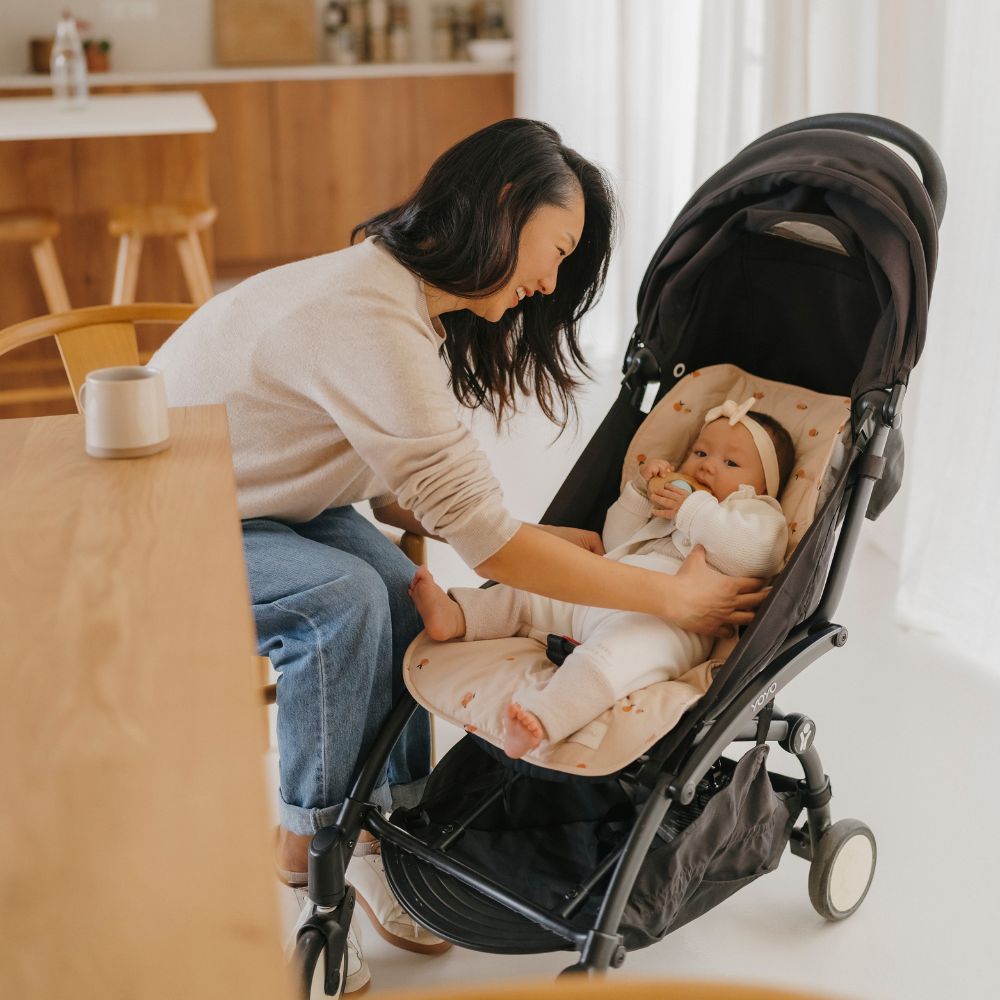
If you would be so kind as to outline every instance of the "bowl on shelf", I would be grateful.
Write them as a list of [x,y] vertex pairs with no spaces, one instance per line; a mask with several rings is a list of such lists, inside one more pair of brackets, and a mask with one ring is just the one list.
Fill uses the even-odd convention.
[[471,39],[467,44],[469,57],[472,61],[482,63],[508,63],[512,60],[514,53],[514,43],[512,39],[504,38]]

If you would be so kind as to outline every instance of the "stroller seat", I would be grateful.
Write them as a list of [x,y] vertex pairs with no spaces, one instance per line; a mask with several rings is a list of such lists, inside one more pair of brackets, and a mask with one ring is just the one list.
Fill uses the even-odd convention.
[[[774,417],[789,431],[796,449],[796,468],[780,499],[789,528],[788,557],[810,525],[820,502],[836,481],[846,452],[844,437],[850,414],[849,398],[815,392],[749,374],[736,366],[720,364],[693,371],[678,381],[645,418],[628,447],[620,481],[622,487],[637,474],[640,455],[680,459],[699,432],[706,412],[728,398],[741,401],[753,395],[759,400],[755,408]],[[435,642],[422,633],[411,646],[404,661],[404,680],[415,700],[434,714],[456,724],[496,747],[502,746],[504,714],[516,691],[532,686],[544,687],[558,667],[546,654],[546,634],[475,641]],[[545,743],[524,758],[526,762],[557,771],[594,776],[616,773],[638,758],[675,725],[681,716],[708,690],[714,673],[736,645],[736,639],[716,640],[709,659],[694,666],[675,680],[663,681],[634,692],[568,738],[554,745]]]

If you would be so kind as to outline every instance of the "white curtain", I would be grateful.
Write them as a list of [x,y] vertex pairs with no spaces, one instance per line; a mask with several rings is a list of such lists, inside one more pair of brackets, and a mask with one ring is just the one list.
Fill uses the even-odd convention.
[[927,348],[906,400],[904,428],[909,456],[905,491],[869,534],[900,566],[899,616],[907,625],[933,629],[981,660],[998,659],[986,650],[986,626],[1000,613],[1000,516],[987,509],[1000,495],[1000,440],[992,399],[1000,369],[1000,334],[992,291],[1000,286],[1000,256],[993,245],[1000,218],[1000,190],[994,176],[1000,157],[1000,63],[994,49],[1000,34],[1000,4],[978,0],[520,0],[517,14],[520,49],[518,113],[554,123],[568,143],[607,168],[616,182],[624,211],[622,235],[605,299],[588,321],[585,344],[592,358],[619,358],[635,321],[635,297],[644,269],[675,216],[695,188],[748,142],[774,126],[807,115],[846,110],[876,113],[904,122],[929,139],[945,160],[951,190]]
[[906,514],[898,606],[903,622],[942,634],[964,652],[1000,671],[1000,658],[992,647],[992,627],[1000,618],[1000,421],[996,404],[1000,374],[1000,309],[996,295],[1000,285],[1000,192],[996,170],[1000,159],[1000,109],[997,102],[998,65],[995,42],[1000,35],[1000,4],[964,1],[949,7],[944,47],[940,152],[949,176],[949,202],[942,232],[940,266],[933,300],[929,338],[919,370],[918,399],[911,438],[910,485]]

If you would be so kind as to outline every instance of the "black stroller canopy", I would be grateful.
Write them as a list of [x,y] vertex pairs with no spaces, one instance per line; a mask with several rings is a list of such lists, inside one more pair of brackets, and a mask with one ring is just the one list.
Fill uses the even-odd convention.
[[[653,258],[639,289],[636,340],[654,354],[662,377],[661,395],[686,371],[716,363],[732,363],[761,376],[855,399],[869,390],[906,382],[924,344],[929,296],[937,255],[937,227],[944,203],[943,172],[930,147],[915,150],[926,175],[941,176],[940,187],[930,184],[938,210],[923,183],[900,156],[870,136],[842,130],[853,116],[827,116],[833,128],[787,126],[752,143],[701,186],[686,205]],[[884,120],[857,115],[867,133],[878,134]],[[882,135],[898,142],[900,138],[883,129]]]

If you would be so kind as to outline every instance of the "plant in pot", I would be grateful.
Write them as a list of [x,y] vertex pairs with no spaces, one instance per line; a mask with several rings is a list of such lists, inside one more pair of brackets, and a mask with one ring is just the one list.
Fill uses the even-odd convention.
[[88,71],[92,73],[97,72],[107,72],[110,68],[110,52],[111,44],[109,40],[89,38],[83,41],[83,45]]

